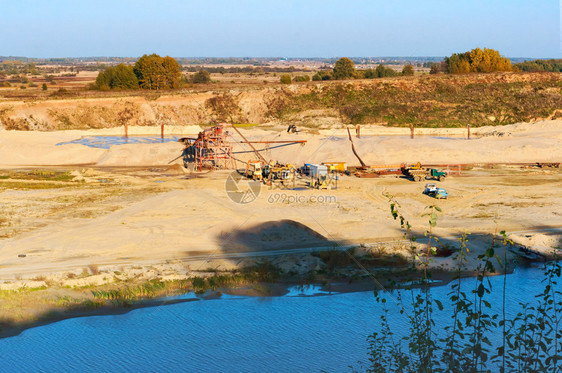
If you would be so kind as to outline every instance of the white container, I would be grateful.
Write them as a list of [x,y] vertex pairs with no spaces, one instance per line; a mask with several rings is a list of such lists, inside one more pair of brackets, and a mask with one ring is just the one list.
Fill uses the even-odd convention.
[[312,164],[310,166],[310,177],[314,178],[318,178],[322,176],[327,176],[328,174],[328,169],[326,165]]

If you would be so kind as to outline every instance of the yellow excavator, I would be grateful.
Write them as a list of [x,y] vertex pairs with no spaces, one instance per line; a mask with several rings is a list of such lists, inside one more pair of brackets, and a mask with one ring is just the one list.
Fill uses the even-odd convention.
[[247,162],[247,163],[245,171],[245,177],[246,177],[253,180],[257,180],[261,181],[263,178],[263,162],[258,160],[251,160]]
[[268,175],[267,177],[271,180],[277,180],[282,182],[289,181],[293,180],[295,176],[296,168],[293,164],[286,164],[276,163],[270,162],[268,169]]

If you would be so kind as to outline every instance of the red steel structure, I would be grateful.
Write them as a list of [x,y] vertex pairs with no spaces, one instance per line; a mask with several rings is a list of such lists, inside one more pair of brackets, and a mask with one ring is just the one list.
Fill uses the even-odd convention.
[[232,149],[233,145],[239,141],[226,141],[230,134],[226,129],[231,126],[243,140],[238,143],[246,143],[263,163],[267,164],[268,162],[252,144],[256,143],[265,144],[281,143],[287,144],[306,143],[306,140],[248,141],[244,135],[233,125],[226,123],[222,123],[214,126],[199,133],[197,138],[186,138],[179,140],[185,143],[186,147],[191,150],[189,153],[193,158],[197,170],[202,171],[203,167],[230,169],[236,169],[236,164]]
[[228,133],[225,128],[230,124],[218,124],[218,125],[200,132],[197,138],[194,142],[195,152],[195,164],[200,172],[205,164],[213,168],[221,168],[228,169],[235,168],[235,164],[232,155],[232,145],[227,140]]

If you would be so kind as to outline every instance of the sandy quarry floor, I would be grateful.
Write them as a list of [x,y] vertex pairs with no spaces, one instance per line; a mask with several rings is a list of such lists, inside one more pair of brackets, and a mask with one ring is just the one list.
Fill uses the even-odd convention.
[[[422,162],[426,164],[453,164],[501,162],[560,162],[562,158],[562,119],[525,124],[517,124],[498,127],[483,127],[471,130],[472,140],[466,140],[466,129],[461,128],[439,129],[417,129],[415,138],[410,140],[410,131],[406,128],[392,128],[374,125],[361,127],[361,138],[354,140],[358,153],[368,165]],[[108,129],[56,131],[50,132],[15,131],[0,131],[0,167],[29,166],[68,166],[72,165],[113,166],[165,166],[171,163],[182,163],[178,157],[184,148],[180,143],[130,144],[103,149],[88,147],[78,144],[57,145],[89,136],[123,136],[123,128]],[[262,144],[255,144],[269,159],[297,164],[331,161],[344,161],[350,164],[359,164],[351,150],[346,129],[339,126],[326,130],[289,134],[282,128],[273,125],[244,128],[240,131],[251,141],[307,140],[305,145],[272,144],[268,147]],[[167,126],[164,131],[168,135],[195,137],[201,128],[197,126]],[[237,143],[234,148],[235,156],[243,161],[255,157],[248,146],[240,144],[241,138],[231,129],[232,141]],[[160,127],[129,127],[129,134],[133,136],[146,135],[160,135]]]
[[[367,244],[398,239],[402,236],[398,223],[391,218],[386,193],[390,193],[401,204],[401,212],[411,221],[415,233],[422,235],[428,227],[424,207],[437,201],[422,194],[424,184],[393,176],[366,180],[343,175],[336,190],[294,190],[262,188],[256,200],[247,204],[234,203],[224,190],[229,171],[216,171],[204,174],[187,173],[177,162],[168,165],[183,149],[176,143],[115,146],[108,150],[75,145],[55,146],[59,142],[71,140],[87,133],[77,131],[51,133],[0,132],[0,169],[51,168],[72,171],[76,179],[49,189],[33,189],[5,179],[0,187],[0,281],[6,287],[43,282],[49,276],[70,285],[84,285],[85,281],[107,282],[106,275],[91,276],[86,279],[68,275],[101,270],[141,272],[163,277],[184,276],[194,270],[209,268],[228,269],[240,264],[248,253],[266,254],[272,251],[351,244]],[[443,210],[435,233],[443,237],[443,242],[453,242],[460,233],[486,234],[505,229],[516,239],[532,245],[534,241],[546,247],[559,246],[562,229],[562,170],[504,166],[496,168],[474,167],[460,176],[449,177],[443,184],[451,198],[436,202]],[[358,151],[368,163],[430,162],[467,163],[472,159],[482,162],[505,162],[562,161],[562,121],[552,121],[529,125],[517,125],[479,131],[481,138],[468,141],[432,136],[411,140],[401,137],[363,137],[357,140]],[[295,162],[341,160],[356,164],[347,139],[334,131],[334,136],[299,134],[297,138],[310,140],[306,146],[286,147],[270,150],[270,158]],[[247,129],[249,138],[287,138],[287,133]],[[196,128],[183,128],[182,133],[196,132]],[[452,265],[446,259],[437,265]]]

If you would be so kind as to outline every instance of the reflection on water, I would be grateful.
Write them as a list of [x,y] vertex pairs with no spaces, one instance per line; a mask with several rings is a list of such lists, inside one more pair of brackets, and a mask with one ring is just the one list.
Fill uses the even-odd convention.
[[59,143],[56,145],[79,144],[90,147],[108,149],[114,145],[137,144],[161,143],[172,142],[177,142],[180,137],[176,136],[165,136],[162,138],[159,136],[131,136],[127,137],[123,136],[88,136],[72,141]]
[[313,296],[326,295],[335,294],[335,293],[322,290],[321,286],[313,285],[303,285],[299,286],[295,286],[288,288],[289,292],[285,296],[292,297],[302,297]]
[[[295,288],[284,297],[248,297],[224,295],[216,300],[211,297],[196,301],[135,310],[123,315],[87,317],[72,319],[28,330],[19,336],[0,340],[0,371],[233,371],[321,371],[336,372],[347,371],[350,365],[358,366],[357,361],[366,361],[367,336],[378,328],[381,309],[370,292],[327,294],[317,287]],[[508,317],[517,311],[519,302],[531,302],[541,288],[542,270],[533,268],[520,269],[508,277]],[[398,307],[389,299],[391,326],[397,330],[408,331],[406,316],[399,314]],[[494,291],[492,295],[496,309],[500,311],[502,275],[491,278]],[[450,285],[431,288],[434,297],[443,300],[445,307]],[[439,330],[451,322],[446,313],[437,313],[435,320]],[[468,292],[473,288],[475,279],[465,279],[462,287]],[[193,293],[181,298],[197,298]]]
[[[159,136],[131,136],[127,137],[123,136],[88,136],[72,141],[58,143],[57,145],[78,144],[84,145],[90,147],[108,149],[112,146],[116,145],[135,144],[162,143],[169,142],[175,142],[179,140],[180,136],[165,136],[162,138]],[[458,137],[450,136],[452,137],[425,135],[417,135],[423,138],[430,138],[440,140],[452,140],[456,141],[465,139],[462,137]],[[409,136],[396,135],[394,136],[364,136],[364,138],[375,137],[382,140],[389,139],[410,139]]]

